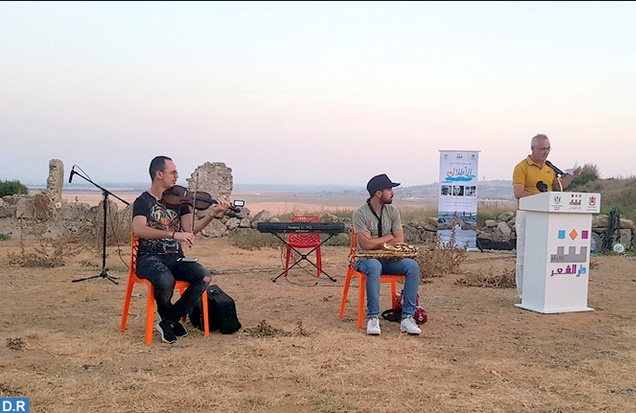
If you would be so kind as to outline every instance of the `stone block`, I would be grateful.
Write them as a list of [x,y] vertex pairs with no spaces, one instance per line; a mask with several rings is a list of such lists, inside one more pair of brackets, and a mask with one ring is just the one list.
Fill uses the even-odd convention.
[[214,238],[223,236],[228,233],[228,228],[223,223],[218,220],[214,220],[207,226],[200,233],[205,236]]
[[493,228],[497,226],[497,221],[489,219],[487,220],[485,220],[485,226],[488,228]]
[[636,229],[632,220],[624,218],[620,218],[620,228],[623,229],[629,229],[633,231]]
[[3,206],[0,206],[0,218],[7,218],[14,217],[17,209],[17,206],[4,204]]
[[233,230],[239,227],[240,223],[240,221],[238,218],[232,217],[233,218],[229,218],[225,223],[225,227],[226,226],[228,230]]
[[509,225],[505,222],[500,222],[497,226],[497,231],[504,235],[504,236],[508,237],[510,236],[512,231]]
[[17,201],[16,206],[16,218],[21,219],[35,219],[36,215],[35,214],[35,210],[34,199],[30,197],[22,197]]
[[516,214],[513,212],[509,211],[503,213],[498,216],[497,220],[506,222],[513,218]]

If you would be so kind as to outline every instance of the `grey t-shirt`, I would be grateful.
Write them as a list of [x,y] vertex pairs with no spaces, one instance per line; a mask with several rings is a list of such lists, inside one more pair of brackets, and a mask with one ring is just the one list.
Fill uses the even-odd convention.
[[[378,238],[378,225],[379,221],[372,211],[368,203],[366,203],[355,210],[352,217],[353,227],[356,234],[369,230],[370,230],[373,238]],[[382,221],[382,235],[390,234],[395,231],[402,230],[402,226],[400,214],[398,208],[390,204],[385,204],[380,214],[378,214]]]

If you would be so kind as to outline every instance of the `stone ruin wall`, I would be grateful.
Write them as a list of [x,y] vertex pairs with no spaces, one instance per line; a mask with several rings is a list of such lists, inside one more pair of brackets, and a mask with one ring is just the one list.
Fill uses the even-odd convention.
[[64,166],[62,161],[58,159],[51,159],[49,162],[49,174],[47,180],[47,188],[46,193],[56,208],[60,208],[63,194],[64,172]]
[[[103,201],[92,207],[85,203],[63,201],[64,167],[62,160],[52,159],[49,163],[49,173],[46,190],[39,194],[6,196],[0,199],[0,233],[18,233],[22,227],[25,238],[41,236],[38,232],[44,231],[45,235],[52,238],[66,234],[74,234],[89,230],[101,232],[103,224]],[[198,191],[208,192],[213,199],[229,199],[233,189],[232,169],[221,163],[207,162],[197,168],[187,180],[189,189],[193,190],[198,178]],[[215,237],[227,235],[229,231],[239,228],[250,228],[256,225],[250,217],[250,208],[242,208],[241,212],[229,214],[222,220],[215,220],[201,233],[205,236]],[[107,228],[115,227],[124,232],[130,232],[132,225],[132,203],[119,211],[118,203],[109,200],[107,219]],[[198,211],[199,216],[206,213]]]
[[232,169],[226,166],[225,163],[217,162],[213,163],[208,162],[196,168],[189,178],[186,179],[189,191],[203,191],[209,193],[214,200],[225,199],[229,200],[233,189],[233,184]]

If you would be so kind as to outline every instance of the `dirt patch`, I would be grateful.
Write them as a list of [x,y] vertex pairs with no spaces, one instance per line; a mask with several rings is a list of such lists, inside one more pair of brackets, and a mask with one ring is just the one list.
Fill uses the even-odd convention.
[[[173,345],[162,344],[156,333],[152,346],[144,345],[145,288],[135,288],[126,331],[119,331],[129,256],[128,240],[108,250],[109,274],[118,277],[119,285],[102,278],[72,284],[73,279],[99,274],[101,255],[86,250],[59,268],[25,268],[8,266],[6,253],[18,250],[17,240],[0,242],[0,277],[3,281],[0,311],[0,397],[30,397],[32,412],[412,412],[477,412],[526,413],[636,412],[635,346],[636,338],[636,260],[632,257],[597,257],[590,276],[589,305],[595,312],[545,315],[518,309],[515,289],[466,286],[456,282],[470,274],[502,274],[515,268],[514,252],[471,252],[458,272],[433,279],[420,287],[420,297],[429,317],[419,338],[400,334],[399,323],[382,322],[382,335],[373,338],[356,329],[357,285],[352,286],[344,319],[337,319],[347,261],[348,247],[324,247],[323,267],[337,282],[324,277],[317,278],[311,265],[292,270],[287,278],[271,281],[281,270],[282,250],[269,248],[251,251],[236,249],[225,239],[200,239],[189,253],[216,272],[214,281],[234,298],[243,330],[230,336],[214,332],[207,338],[187,323],[189,335]],[[390,307],[389,286],[382,286],[382,309]]]

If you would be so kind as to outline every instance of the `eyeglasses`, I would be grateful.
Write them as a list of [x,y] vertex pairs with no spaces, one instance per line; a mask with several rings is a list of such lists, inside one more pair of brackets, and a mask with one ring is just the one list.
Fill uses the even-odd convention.
[[537,148],[538,151],[543,152],[549,152],[553,149],[550,147],[546,147],[548,148]]

